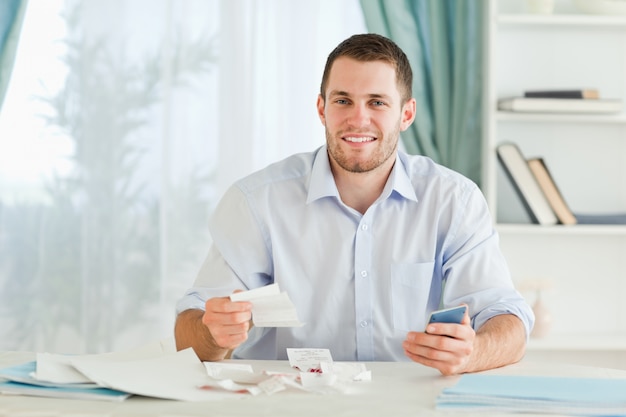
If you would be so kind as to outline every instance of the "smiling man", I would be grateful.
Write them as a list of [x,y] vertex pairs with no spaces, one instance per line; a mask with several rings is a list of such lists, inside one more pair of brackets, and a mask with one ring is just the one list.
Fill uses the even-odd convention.
[[[336,361],[388,361],[411,360],[437,369],[445,375],[484,370],[516,362],[522,357],[534,319],[531,309],[514,288],[484,198],[475,183],[425,157],[398,152],[399,136],[413,123],[417,105],[411,94],[412,72],[406,56],[394,42],[375,34],[355,35],[339,44],[328,57],[317,102],[317,112],[326,131],[326,145],[312,152],[289,157],[235,183],[222,198],[209,223],[213,244],[194,284],[178,303],[175,333],[178,350],[192,346],[202,360],[220,360],[231,352],[234,358],[263,359],[286,359],[286,348],[328,348]],[[276,282],[295,303],[302,327],[259,328],[251,326],[251,303],[230,301],[229,295],[233,292],[261,287]],[[460,324],[439,323],[426,325],[427,316],[435,309],[466,304],[469,310]]]

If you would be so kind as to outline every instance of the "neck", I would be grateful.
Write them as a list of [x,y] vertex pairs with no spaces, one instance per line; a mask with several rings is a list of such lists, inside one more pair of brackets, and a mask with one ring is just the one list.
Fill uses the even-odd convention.
[[330,158],[331,163],[331,168],[340,197],[344,204],[364,214],[367,210],[376,200],[381,195],[389,176],[396,158],[391,158],[388,162],[371,171],[365,172],[350,172],[340,167]]

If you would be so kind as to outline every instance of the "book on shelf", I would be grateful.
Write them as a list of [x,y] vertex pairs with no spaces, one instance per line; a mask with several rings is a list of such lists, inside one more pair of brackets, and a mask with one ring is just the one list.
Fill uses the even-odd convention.
[[577,224],[594,225],[626,225],[626,212],[615,212],[613,213],[588,213],[575,213]]
[[566,202],[561,193],[543,158],[537,157],[528,159],[528,164],[543,192],[561,224],[566,225],[582,224],[587,225],[626,225],[626,212],[602,213],[577,213],[572,211]]
[[496,150],[498,159],[521,201],[533,222],[542,225],[554,225],[558,223],[558,219],[555,214],[540,186],[529,166],[528,162],[519,148],[515,143],[510,142],[506,142],[497,146]]
[[543,158],[537,157],[535,158],[529,158],[527,161],[529,167],[546,198],[548,202],[561,224],[568,225],[572,225],[577,223],[576,217],[567,204],[563,197],[547,167]]
[[524,97],[529,98],[546,98],[569,99],[600,99],[599,91],[596,89],[549,89],[545,90],[528,90],[524,92]]
[[510,97],[498,100],[498,109],[504,111],[531,113],[550,113],[601,114],[620,113],[624,107],[621,99],[574,99],[523,97]]
[[506,141],[497,147],[498,158],[502,165],[506,174],[529,216],[534,223],[545,225],[561,224],[566,225],[626,225],[626,212],[596,213],[578,213],[569,207],[548,168],[544,158],[536,157],[526,159],[517,145]]

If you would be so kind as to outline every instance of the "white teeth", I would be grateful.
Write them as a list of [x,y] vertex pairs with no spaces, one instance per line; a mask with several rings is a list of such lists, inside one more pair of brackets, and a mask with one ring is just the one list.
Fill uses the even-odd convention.
[[375,139],[371,137],[346,137],[345,140],[349,142],[360,143],[372,141]]

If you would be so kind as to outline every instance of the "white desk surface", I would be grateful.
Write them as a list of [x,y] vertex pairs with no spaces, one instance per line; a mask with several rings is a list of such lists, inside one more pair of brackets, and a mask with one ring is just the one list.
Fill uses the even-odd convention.
[[[401,417],[406,416],[455,416],[454,412],[435,411],[435,399],[442,389],[455,383],[459,377],[443,377],[435,370],[410,362],[368,362],[366,367],[372,371],[372,382],[354,382],[352,393],[324,395],[288,391],[280,392],[270,396],[262,395],[247,398],[205,402],[184,402],[137,397],[132,397],[122,402],[93,401],[0,395],[0,416],[41,417],[127,417],[140,416],[163,417],[204,416],[218,417],[223,416],[296,416],[300,417],[315,416]],[[553,361],[543,362],[526,359],[517,364],[485,372],[490,374],[626,378],[626,371],[613,369],[572,365]],[[36,355],[26,352],[0,352],[0,368],[33,360]],[[257,369],[281,370],[290,367],[287,361],[245,361]],[[457,415],[468,416],[484,416],[484,413],[463,413]],[[509,414],[489,414],[493,416]]]

